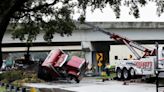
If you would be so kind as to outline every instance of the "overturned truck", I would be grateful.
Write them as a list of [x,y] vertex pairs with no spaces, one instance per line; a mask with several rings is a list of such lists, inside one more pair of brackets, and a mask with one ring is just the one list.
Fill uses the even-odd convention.
[[54,49],[56,50],[52,50],[44,61],[39,67],[38,72],[38,77],[45,80],[49,81],[54,80],[66,80],[68,81],[75,80],[78,84],[82,78],[84,74],[87,69],[88,63],[85,59],[75,56],[70,56],[60,49]]

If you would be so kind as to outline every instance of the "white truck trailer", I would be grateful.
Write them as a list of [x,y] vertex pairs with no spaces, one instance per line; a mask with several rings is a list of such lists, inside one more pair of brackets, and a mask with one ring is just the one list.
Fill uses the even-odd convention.
[[[103,29],[88,23],[84,23],[87,25],[93,28],[97,31],[99,31],[106,34],[110,36],[110,38],[120,42],[124,43],[136,57],[136,59],[132,60],[119,60],[116,62],[116,66],[115,68],[116,74],[118,79],[127,79],[134,78],[134,77],[139,75],[142,76],[155,76],[156,70],[157,68],[164,69],[164,47],[162,47],[151,49],[146,48],[139,44],[126,38],[114,33],[108,32],[107,31]],[[145,55],[141,56],[137,53],[135,49],[137,49],[145,53],[143,54]]]

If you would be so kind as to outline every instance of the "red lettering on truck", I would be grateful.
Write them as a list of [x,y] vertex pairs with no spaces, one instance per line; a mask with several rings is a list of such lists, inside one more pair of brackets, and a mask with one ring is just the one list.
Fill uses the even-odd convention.
[[138,61],[134,64],[139,68],[151,68],[152,66],[152,62],[148,62],[150,61],[146,62]]

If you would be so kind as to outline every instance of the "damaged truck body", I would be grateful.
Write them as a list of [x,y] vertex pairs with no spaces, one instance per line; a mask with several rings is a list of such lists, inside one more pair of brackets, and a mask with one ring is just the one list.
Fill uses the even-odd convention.
[[38,77],[45,80],[49,81],[56,80],[66,80],[68,81],[75,80],[76,83],[79,83],[82,78],[84,74],[87,69],[88,63],[86,59],[75,56],[71,56],[65,53],[60,49],[55,49],[53,50],[49,53],[47,57],[44,61],[39,67],[38,72]]

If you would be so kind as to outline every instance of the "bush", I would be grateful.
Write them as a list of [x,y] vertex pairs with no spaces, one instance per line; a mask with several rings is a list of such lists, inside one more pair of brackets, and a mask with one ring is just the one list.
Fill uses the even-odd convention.
[[36,78],[23,78],[25,79],[17,80],[13,81],[12,84],[16,86],[22,86],[22,84],[27,83],[32,83],[45,82],[43,80]]
[[38,78],[37,79],[37,74],[33,71],[24,71],[20,70],[14,71],[16,70],[10,70],[12,71],[7,71],[1,74],[0,73],[0,78],[1,82],[6,83],[10,83],[16,85],[16,86],[20,86],[24,83],[29,83],[40,82],[44,82],[44,81]]
[[10,83],[15,80],[22,79],[23,75],[22,77],[23,72],[21,71],[17,71],[11,70],[13,71],[8,71],[4,73],[0,74],[0,79],[1,81],[6,83]]

